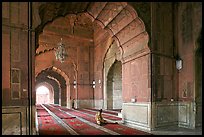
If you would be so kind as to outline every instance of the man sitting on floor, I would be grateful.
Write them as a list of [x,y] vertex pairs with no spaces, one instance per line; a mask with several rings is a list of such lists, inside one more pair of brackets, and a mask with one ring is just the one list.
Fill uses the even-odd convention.
[[[107,122],[106,120],[103,119],[103,117],[102,117],[102,109],[99,110],[99,112],[96,113],[95,117],[97,124],[99,124],[100,126],[109,123],[111,124],[111,122]],[[117,122],[115,122],[114,124],[117,124]],[[113,123],[112,124],[113,124]]]
[[106,123],[107,123],[107,121],[103,119],[102,114],[102,109],[100,109],[99,112],[96,113],[95,117],[97,124],[101,125],[100,126]]

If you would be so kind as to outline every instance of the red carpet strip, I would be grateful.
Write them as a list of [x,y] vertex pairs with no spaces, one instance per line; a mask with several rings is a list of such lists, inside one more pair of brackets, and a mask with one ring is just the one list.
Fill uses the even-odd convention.
[[38,110],[37,111],[37,116],[39,117],[50,116],[50,114],[45,110],[40,109]]
[[37,109],[37,113],[38,115],[37,120],[38,118],[38,123],[39,135],[70,135],[70,133],[62,126],[57,122],[56,121],[43,107],[37,106],[39,109]]
[[44,109],[40,104],[36,104],[36,109],[39,110],[44,110]]
[[53,106],[57,108],[50,107],[49,105],[45,104],[43,105],[46,107],[51,111],[57,116],[62,119],[70,119],[75,117],[69,116],[65,113],[64,113],[57,109],[55,109],[61,107],[59,106],[56,107],[54,104]]
[[45,117],[38,117],[38,123],[39,135],[70,135],[70,134],[65,128],[61,126],[57,123],[55,121],[52,117],[53,116],[49,116]]
[[93,127],[81,121],[76,118],[74,119],[65,119],[63,120],[79,134],[82,135],[109,135],[109,134],[103,131]]

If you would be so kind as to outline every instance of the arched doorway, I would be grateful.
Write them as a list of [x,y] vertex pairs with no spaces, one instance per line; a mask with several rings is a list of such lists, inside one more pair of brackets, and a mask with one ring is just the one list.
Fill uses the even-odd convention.
[[[103,108],[106,109],[122,109],[122,64],[120,60],[121,60],[121,52],[118,46],[116,41],[113,41],[111,45],[109,47],[104,58],[103,71],[103,79],[104,83],[103,87],[104,91],[103,92]],[[119,99],[118,101],[120,102],[117,107],[116,103],[118,98]],[[116,90],[116,92],[112,92],[115,90]]]
[[53,104],[54,102],[54,94],[53,87],[51,85],[44,83],[43,83],[39,86],[37,86],[36,91],[36,104]]
[[111,67],[108,73],[107,80],[107,109],[122,109],[122,66],[121,62],[116,60],[112,66]]
[[49,83],[53,90],[53,102],[54,104],[58,104],[62,106],[68,106],[68,108],[71,104],[70,103],[70,98],[69,80],[67,76],[61,71],[55,67],[50,67],[44,70],[39,73],[38,74],[36,78],[36,85],[45,83]]

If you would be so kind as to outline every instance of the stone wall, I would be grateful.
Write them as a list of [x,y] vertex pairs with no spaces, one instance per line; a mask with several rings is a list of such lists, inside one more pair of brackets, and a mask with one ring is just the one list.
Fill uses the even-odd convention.
[[2,110],[2,135],[27,135],[28,133],[27,120],[28,122],[27,114],[28,116],[28,107],[24,106],[26,107],[3,107]]
[[[3,98],[2,105],[22,105],[22,106],[27,104],[28,92],[28,37],[28,32],[24,31],[26,30],[28,26],[27,22],[28,18],[27,11],[27,3],[6,3],[6,1],[3,5],[2,24],[3,22],[2,29],[2,46],[3,44],[2,51],[3,55],[2,62],[4,64],[2,70],[3,77],[3,81],[2,86],[3,92],[2,96],[6,98]],[[26,16],[21,21],[20,16]]]
[[[2,108],[2,134],[7,134],[14,135],[16,134],[21,135],[25,135],[29,134],[29,129],[30,130],[30,134],[35,134],[35,112],[34,108],[35,100],[32,101],[33,105],[28,102],[31,98],[35,98],[34,89],[32,86],[27,86],[31,83],[34,83],[34,71],[30,71],[29,72],[30,68],[34,68],[35,61],[34,58],[34,45],[35,47],[34,40],[35,36],[34,32],[28,31],[28,2],[3,2],[2,5],[2,54],[3,52],[2,61],[2,65],[3,63],[2,70]],[[30,129],[27,122],[31,119],[31,125]],[[28,39],[29,35],[31,36],[29,42]],[[32,96],[29,96],[29,91]],[[33,117],[30,116],[32,112]]]
[[123,63],[122,72],[122,78],[123,84],[122,82],[123,100],[125,102],[131,102],[131,99],[136,99],[137,102],[150,102],[151,96],[151,88],[150,71],[149,67],[150,63],[150,58],[149,54],[142,56],[135,59],[124,64]]
[[[201,77],[199,78],[200,75],[202,75],[202,63],[200,63],[197,54],[196,54],[199,49],[200,45],[202,45],[202,39],[199,43],[199,37],[202,36],[202,7],[201,3],[185,2],[187,3],[179,3],[177,6],[178,12],[177,16],[178,20],[177,20],[176,24],[178,27],[176,37],[178,37],[177,42],[178,50],[178,54],[182,60],[183,62],[183,68],[179,71],[178,75],[178,79],[179,85],[178,84],[179,99],[184,106],[182,110],[186,110],[186,112],[189,116],[189,123],[188,121],[184,123],[179,123],[179,125],[191,128],[194,128],[198,126],[201,126],[200,121],[202,121],[201,114],[199,113],[202,107],[201,103],[202,97],[201,92],[202,88],[202,84],[198,84],[200,83],[197,81],[202,81]],[[198,120],[196,123],[196,119]]]
[[173,36],[174,28],[174,17],[173,4],[171,3],[154,3],[152,6],[153,11],[152,12],[152,42],[152,75],[153,101],[165,101],[163,100],[169,101],[173,98],[175,101],[178,97],[177,96],[176,84],[177,82],[176,75],[177,77],[177,72],[175,66],[175,61],[174,57],[176,53],[175,54],[174,35]]
[[[195,102],[181,102],[175,101],[177,102],[167,102],[157,103],[153,104],[153,121],[152,130],[155,130],[163,127],[174,126],[182,127],[187,128],[191,128],[191,129],[195,128],[195,123],[194,118],[195,120],[196,106],[197,108],[196,104],[193,103]],[[202,118],[201,119],[202,121]]]
[[151,104],[149,103],[144,102],[140,102],[138,103],[123,103],[122,110],[122,119],[123,123],[134,127],[147,130],[151,130]]
[[[94,101],[92,99],[91,100],[85,100],[84,98],[83,100],[78,99],[77,102],[75,102],[75,108],[93,108],[94,107]],[[76,104],[77,103],[77,104]]]
[[[152,129],[167,126],[178,126],[188,128],[195,128],[196,123],[195,120],[196,118],[200,124],[200,120],[196,117],[200,117],[200,113],[198,113],[202,107],[195,101],[200,99],[194,100],[196,95],[198,99],[199,91],[195,91],[194,84],[196,80],[194,79],[195,73],[198,78],[198,74],[200,69],[199,67],[197,71],[195,69],[194,57],[195,57],[194,53],[196,48],[196,44],[195,42],[198,38],[200,32],[201,26],[201,18],[197,18],[203,13],[200,10],[203,8],[197,3],[179,3],[175,4],[171,3],[156,3],[152,5],[153,12],[152,13],[152,20],[153,24],[152,31],[152,49],[151,49],[153,53],[152,58],[152,80],[153,84],[152,86],[153,102],[154,109],[152,110],[153,116]],[[183,65],[181,70],[177,70],[175,61],[178,56],[182,59]],[[197,90],[201,90],[198,83]],[[199,14],[195,16],[195,10]]]

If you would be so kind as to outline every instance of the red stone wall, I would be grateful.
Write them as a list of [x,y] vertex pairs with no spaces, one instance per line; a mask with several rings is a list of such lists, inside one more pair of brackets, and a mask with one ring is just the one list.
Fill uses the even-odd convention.
[[[148,38],[146,33],[140,35],[139,37],[131,39],[129,43],[130,37],[126,37],[126,41],[123,37],[122,42],[126,44],[122,45],[124,46],[125,59],[123,62],[122,69],[122,78],[123,76],[122,83],[123,83],[122,87],[123,101],[128,102],[130,102],[132,98],[136,96],[138,102],[139,101],[150,101],[150,87],[149,69],[148,71],[149,63],[149,55],[140,57],[142,58],[137,58],[139,57],[146,52],[147,55],[148,51],[149,50],[141,50],[143,49],[147,46],[145,41],[147,41],[147,37]],[[95,49],[94,56],[95,54],[94,61],[94,77],[97,81],[102,79],[103,81],[103,66],[105,55],[113,41],[106,31],[100,28],[101,27],[96,28],[94,32],[94,39]],[[103,88],[100,88],[100,84],[97,84],[95,89],[94,91],[95,99],[103,99]],[[125,31],[120,33],[121,36],[126,34],[127,32]],[[135,39],[139,40],[133,44],[133,42]],[[129,47],[130,48],[125,48],[125,47]],[[127,43],[124,42],[128,41]],[[138,52],[137,54],[135,53]]]
[[[175,100],[193,100],[195,95],[194,85],[195,83],[195,61],[196,41],[200,33],[202,25],[201,26],[202,13],[201,11],[202,7],[197,3],[181,3],[177,4],[169,3],[155,3],[152,8],[154,12],[152,14],[152,20],[153,24],[152,31],[152,41],[153,41],[151,50],[153,54],[152,56],[153,64],[152,68],[153,80],[153,86],[152,84],[153,92],[153,96],[155,101],[168,101],[172,98]],[[176,58],[177,54],[183,61],[183,67],[180,71],[176,69]]]
[[176,14],[173,10],[173,4],[171,3],[154,3],[152,8],[153,10],[152,15],[153,13],[152,20],[153,24],[152,25],[152,49],[151,47],[152,53],[152,87],[153,101],[159,102],[162,101],[170,101],[172,97],[176,101],[178,97],[178,93],[176,89],[177,83],[177,73],[175,65],[175,61],[176,49],[174,43],[174,38],[173,34],[174,30],[174,26],[173,22],[175,21],[174,14]]
[[10,98],[10,46],[9,48],[10,43],[9,36],[10,36],[8,30],[10,28],[6,27],[2,27],[2,47],[3,45],[2,50],[2,106],[5,102],[5,104],[8,104],[8,101],[10,100],[9,96]]
[[178,95],[180,100],[194,100],[195,94],[195,76],[197,72],[195,70],[195,54],[197,47],[198,49],[197,40],[201,32],[202,26],[202,4],[200,3],[183,3],[178,6],[178,21],[177,23],[178,27],[178,31],[177,35],[178,39],[178,54],[183,61],[183,68],[179,71],[178,75],[179,83],[178,87],[179,95]]
[[[29,82],[34,83],[33,70],[32,72],[30,68],[30,78],[28,76],[28,68],[30,63],[32,69],[34,66],[34,54],[30,52],[31,54],[31,61],[33,62],[28,62],[28,33],[28,2],[3,2],[2,5],[2,56],[2,100],[2,116],[4,115],[6,117],[2,117],[2,121],[5,121],[1,128],[8,134],[20,134],[24,135],[28,134],[28,130],[31,130],[31,134],[35,134],[35,107],[31,106],[35,103],[34,87],[30,88],[31,91],[29,91],[28,86]],[[28,92],[33,93],[32,96],[33,99],[32,104],[28,105],[29,98],[28,96]],[[35,49],[34,40],[34,35],[31,37],[33,38],[30,47],[31,49]],[[32,122],[30,128],[27,123],[30,117]],[[31,108],[32,110],[30,113],[27,108]],[[9,118],[9,122],[6,116],[12,116]],[[12,123],[12,127],[8,124],[8,123]],[[31,112],[33,117],[31,117]]]
[[131,102],[131,99],[136,99],[136,101],[141,102],[149,102],[151,98],[151,84],[149,72],[149,59],[150,59],[149,55],[148,55],[137,58],[124,64],[123,63],[122,72],[122,84],[123,101],[126,102]]
[[[28,36],[28,32],[26,31],[28,24],[28,7],[27,9],[28,4],[26,2],[20,3],[17,2],[13,3],[3,3],[2,16],[2,47],[2,54],[3,52],[2,61],[3,66],[2,69],[2,80],[3,84],[2,87],[3,91],[2,95],[3,97],[2,104],[5,105],[26,105],[28,96],[28,39],[27,41]],[[12,73],[13,69],[17,70],[13,75]],[[11,84],[13,78],[14,82],[15,80],[15,84]],[[20,18],[23,17],[25,18]]]
[[[113,40],[111,38],[108,32],[104,30],[97,24],[95,25],[94,38],[94,78],[96,82],[96,88],[94,90],[94,98],[95,100],[99,99],[103,99],[103,67],[104,67],[103,64],[105,56],[106,53],[108,48],[109,48],[112,43]],[[99,80],[101,80],[101,83],[98,83]]]

